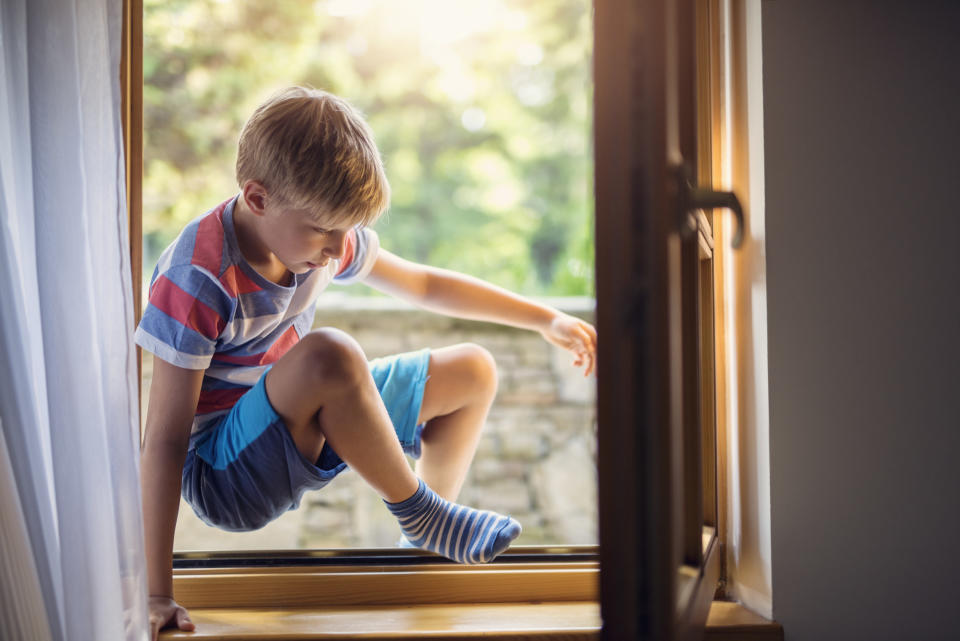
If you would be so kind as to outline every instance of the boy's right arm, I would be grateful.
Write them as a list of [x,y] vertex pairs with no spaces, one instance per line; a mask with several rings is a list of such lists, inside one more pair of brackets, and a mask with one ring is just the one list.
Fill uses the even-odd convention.
[[179,506],[182,470],[204,371],[180,368],[155,357],[145,432],[141,452],[141,480],[145,550],[150,600],[151,637],[156,640],[158,630],[169,622],[174,622],[182,630],[193,630],[185,610],[173,601],[172,563],[174,534]]

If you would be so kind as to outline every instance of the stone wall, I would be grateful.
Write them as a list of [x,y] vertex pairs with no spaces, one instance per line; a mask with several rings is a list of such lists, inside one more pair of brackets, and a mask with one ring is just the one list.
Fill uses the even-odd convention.
[[[595,377],[583,378],[582,371],[572,366],[573,356],[543,340],[539,334],[491,324],[459,320],[427,313],[388,299],[349,299],[327,292],[314,326],[334,326],[354,336],[370,358],[426,347],[437,347],[470,341],[489,349],[498,364],[499,390],[460,499],[464,504],[511,514],[525,527],[518,544],[596,543],[597,539]],[[377,497],[356,474],[347,471],[321,491],[306,494],[300,507],[255,533],[223,533],[200,522],[186,504],[182,504],[175,545],[177,550],[252,549],[275,549],[295,547],[374,547],[394,545],[400,534],[395,522]],[[572,298],[545,301],[592,322],[594,302],[590,299]],[[148,362],[143,377],[149,380]]]

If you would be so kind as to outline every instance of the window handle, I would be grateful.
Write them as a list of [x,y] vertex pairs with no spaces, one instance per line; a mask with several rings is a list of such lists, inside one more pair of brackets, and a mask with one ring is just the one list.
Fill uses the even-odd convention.
[[733,249],[739,249],[742,244],[744,233],[744,217],[742,205],[734,192],[718,191],[708,188],[693,186],[689,178],[690,172],[686,165],[678,165],[676,171],[678,183],[679,209],[681,230],[689,233],[696,230],[697,226],[695,218],[690,214],[697,209],[710,209],[721,208],[730,210],[736,218],[736,227],[731,243]]

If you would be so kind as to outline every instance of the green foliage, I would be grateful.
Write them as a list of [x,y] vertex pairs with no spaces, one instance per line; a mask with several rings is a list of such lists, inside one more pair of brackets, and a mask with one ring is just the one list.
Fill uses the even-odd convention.
[[376,226],[384,247],[406,258],[469,273],[527,295],[593,295],[593,225],[590,61],[592,32],[589,0],[317,0],[146,0],[144,29],[145,165],[144,206],[145,274],[150,275],[157,256],[185,223],[235,193],[235,143],[246,117],[270,93],[291,83],[319,87],[347,98],[365,114],[374,131],[393,191],[392,207]]

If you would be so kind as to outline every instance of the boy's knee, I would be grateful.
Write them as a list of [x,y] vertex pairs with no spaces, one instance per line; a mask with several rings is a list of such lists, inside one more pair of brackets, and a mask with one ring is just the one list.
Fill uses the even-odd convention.
[[487,392],[492,396],[496,392],[498,380],[496,363],[492,355],[485,347],[472,343],[465,343],[457,346],[461,353],[461,359],[467,369],[474,384],[479,388]]
[[320,328],[305,335],[298,344],[301,358],[305,360],[305,364],[310,376],[319,378],[318,383],[327,386],[354,385],[370,374],[366,358],[359,344],[348,333],[332,328]]

